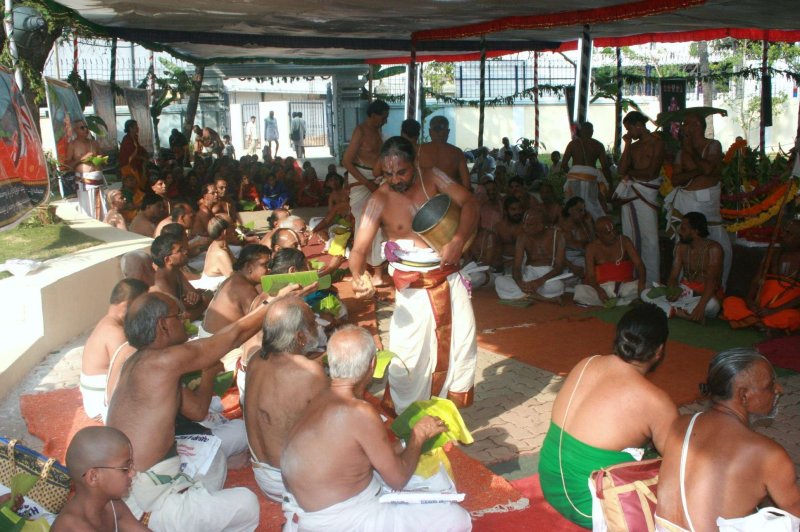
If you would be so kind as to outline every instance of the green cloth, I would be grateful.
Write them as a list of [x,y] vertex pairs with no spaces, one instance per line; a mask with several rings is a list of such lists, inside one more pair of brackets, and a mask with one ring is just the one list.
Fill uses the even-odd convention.
[[[584,514],[592,516],[592,500],[588,485],[588,480],[592,472],[611,465],[633,461],[633,457],[627,452],[604,450],[587,445],[564,432],[561,447],[561,455],[565,482],[569,498],[578,510]],[[591,517],[586,517],[575,511],[564,492],[559,465],[559,438],[563,430],[552,421],[542,447],[539,464],[540,482],[545,499],[560,513],[566,518],[582,527],[592,528]]]
[[451,441],[458,441],[464,444],[471,444],[474,440],[456,406],[452,401],[434,396],[429,400],[413,402],[391,425],[392,430],[400,439],[409,440],[414,425],[423,417],[427,415],[438,417],[447,425],[448,430],[428,440],[423,445],[421,452],[425,453],[441,447]]

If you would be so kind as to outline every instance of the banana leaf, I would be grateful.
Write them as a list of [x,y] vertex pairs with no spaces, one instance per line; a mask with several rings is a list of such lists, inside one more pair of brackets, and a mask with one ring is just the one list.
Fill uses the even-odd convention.
[[701,106],[682,109],[677,111],[665,112],[659,113],[656,119],[656,124],[662,127],[672,122],[683,122],[685,119],[687,114],[695,114],[699,115],[704,119],[714,114],[721,114],[724,118],[728,114],[727,110],[719,108]]

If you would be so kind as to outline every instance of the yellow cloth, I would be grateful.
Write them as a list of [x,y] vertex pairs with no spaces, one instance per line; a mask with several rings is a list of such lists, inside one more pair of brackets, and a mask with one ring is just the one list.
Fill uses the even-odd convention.
[[394,422],[391,428],[396,435],[404,440],[410,437],[413,426],[423,417],[427,415],[438,417],[447,425],[448,430],[434,438],[429,439],[423,446],[422,451],[425,453],[441,447],[446,443],[452,441],[458,441],[464,444],[472,444],[474,440],[455,404],[450,400],[437,397],[433,397],[428,400],[413,402]]

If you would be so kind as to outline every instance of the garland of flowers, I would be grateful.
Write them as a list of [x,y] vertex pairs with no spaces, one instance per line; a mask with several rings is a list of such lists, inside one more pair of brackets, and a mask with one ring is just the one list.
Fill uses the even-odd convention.
[[[726,230],[732,233],[751,228],[761,226],[779,213],[783,204],[780,200],[768,208],[769,209],[757,216],[737,223],[727,225]],[[797,181],[792,180],[791,184],[786,184],[791,187],[789,191],[788,198],[797,195],[798,191],[798,186]]]
[[730,163],[737,154],[742,150],[747,147],[747,140],[741,139],[736,141],[730,146],[725,155],[723,159],[723,163]]
[[721,216],[729,219],[747,217],[753,216],[771,208],[782,198],[790,184],[791,183],[786,183],[776,188],[766,199],[754,205],[740,209],[720,209]]

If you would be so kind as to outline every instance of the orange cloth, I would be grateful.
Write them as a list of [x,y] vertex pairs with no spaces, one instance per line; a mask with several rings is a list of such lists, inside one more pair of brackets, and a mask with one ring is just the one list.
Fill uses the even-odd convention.
[[595,274],[598,284],[602,284],[606,282],[628,282],[634,280],[634,266],[631,260],[623,260],[618,263],[610,262],[595,265]]
[[[785,309],[760,318],[748,307],[744,299],[737,297],[727,297],[723,302],[723,318],[732,322],[739,322],[747,320],[744,326],[756,323],[752,320],[760,320],[763,325],[769,328],[791,331],[800,329],[800,309]],[[776,308],[800,298],[800,282],[791,279],[771,277],[764,281],[758,306],[769,309]]]

